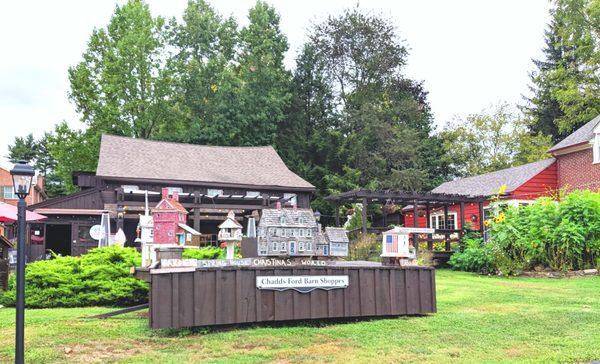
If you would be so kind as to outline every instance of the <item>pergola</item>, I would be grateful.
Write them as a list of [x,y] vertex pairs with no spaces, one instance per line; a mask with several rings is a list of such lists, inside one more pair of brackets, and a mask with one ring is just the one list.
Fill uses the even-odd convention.
[[[452,194],[446,194],[426,192],[416,192],[381,190],[376,191],[363,189],[355,190],[331,195],[325,198],[336,205],[335,222],[338,227],[340,223],[339,207],[344,204],[351,203],[360,203],[363,205],[362,212],[362,225],[361,230],[364,235],[368,232],[367,223],[367,209],[370,204],[375,204],[384,205],[392,203],[404,207],[411,206],[413,214],[413,226],[418,227],[419,208],[424,209],[427,223],[427,227],[430,227],[430,214],[432,209],[436,209],[443,208],[444,214],[444,227],[448,227],[449,206],[459,205],[460,211],[460,221],[464,228],[465,214],[465,203],[474,203],[478,204],[480,232],[483,233],[483,205],[488,196],[468,196]],[[436,229],[435,234],[442,234],[446,236],[446,250],[450,252],[450,243],[448,238],[450,234],[458,233],[462,236],[464,229]],[[430,235],[427,240],[428,244],[428,249],[432,249],[433,244],[433,240]],[[415,248],[418,249],[418,234],[414,234],[415,244]],[[386,229],[388,226],[383,226],[379,229]]]

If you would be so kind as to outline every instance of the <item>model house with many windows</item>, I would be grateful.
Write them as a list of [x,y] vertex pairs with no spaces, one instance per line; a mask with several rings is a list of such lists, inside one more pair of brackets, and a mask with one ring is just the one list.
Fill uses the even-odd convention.
[[258,256],[311,256],[315,255],[317,246],[316,245],[319,234],[319,228],[311,208],[282,208],[278,202],[275,209],[263,209],[261,217],[257,227],[257,234]]

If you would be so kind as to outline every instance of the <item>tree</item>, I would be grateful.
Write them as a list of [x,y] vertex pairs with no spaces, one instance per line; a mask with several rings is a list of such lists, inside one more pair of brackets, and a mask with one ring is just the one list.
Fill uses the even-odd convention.
[[444,151],[444,162],[452,167],[454,177],[462,177],[476,175],[535,161],[547,157],[547,151],[551,145],[550,137],[539,134],[532,135],[528,131],[524,121],[507,103],[502,103],[477,114],[470,115],[464,120],[455,120],[447,124],[440,134]]
[[116,7],[115,11],[106,28],[94,30],[83,55],[83,60],[76,66],[69,69],[69,78],[71,89],[69,96],[74,103],[83,120],[88,126],[87,132],[97,134],[108,132],[113,134],[145,138],[153,138],[163,129],[170,128],[171,118],[170,98],[171,92],[169,75],[165,70],[166,55],[165,50],[164,18],[160,17],[153,18],[147,4],[139,0],[130,0],[125,5]]
[[540,133],[551,136],[554,142],[561,140],[600,113],[600,89],[598,85],[600,50],[598,42],[600,27],[598,27],[600,12],[596,13],[598,0],[556,0],[552,13],[552,20],[545,36],[544,59],[534,61],[537,70],[530,75],[532,84],[530,88],[533,94],[531,98],[526,99],[527,103],[522,109],[529,120],[530,129],[533,134]]
[[34,163],[38,156],[38,145],[33,136],[30,132],[26,137],[16,137],[13,145],[9,145],[8,148],[9,153],[7,157],[11,163],[16,163],[22,160],[28,163]]
[[241,127],[241,133],[232,137],[237,138],[239,145],[259,145],[274,144],[276,137],[278,124],[285,118],[285,111],[291,99],[289,72],[284,68],[283,60],[288,47],[287,38],[281,31],[279,26],[280,18],[275,9],[264,2],[258,0],[254,7],[250,9],[248,16],[250,23],[239,32],[240,50],[237,72],[241,83],[237,120]]
[[219,145],[235,144],[237,138],[241,133],[236,110],[238,104],[240,83],[234,68],[234,59],[237,47],[237,24],[233,18],[224,19],[203,0],[191,0],[184,12],[182,24],[177,24],[173,19],[171,27],[170,44],[177,51],[170,64],[176,89],[175,96],[181,112],[177,115],[185,126],[180,133],[172,134],[169,138],[192,143]]

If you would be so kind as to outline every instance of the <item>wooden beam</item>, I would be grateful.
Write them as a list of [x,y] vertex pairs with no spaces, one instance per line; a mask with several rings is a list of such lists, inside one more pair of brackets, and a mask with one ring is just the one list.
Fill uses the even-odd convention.
[[362,201],[362,209],[361,213],[362,221],[362,234],[365,235],[367,234],[367,214],[368,204],[368,200],[367,198],[363,198]]
[[[418,220],[419,216],[418,211],[418,201],[414,199],[413,204],[413,227],[419,227],[418,224]],[[419,247],[419,238],[417,233],[413,233],[413,242],[415,250],[415,256],[418,257]]]
[[[444,210],[444,225],[445,229],[449,229],[449,209],[447,204],[443,206]],[[451,251],[451,245],[450,238],[449,234],[445,234],[445,251]],[[456,226],[456,222],[455,220],[455,224]]]
[[[464,250],[463,241],[463,237],[466,229],[465,226],[465,203],[461,201],[460,206],[460,222],[461,226],[459,235],[460,239],[460,250],[462,251]],[[458,228],[458,226],[455,227]]]
[[340,208],[339,203],[336,202],[335,205],[335,225],[336,227],[340,227]]
[[484,206],[483,202],[479,202],[478,204],[479,210],[479,230],[481,234],[482,238],[483,237],[484,231],[484,212],[483,210]]
[[[426,211],[426,227],[430,229],[431,225],[430,203],[426,203],[425,205]],[[428,250],[433,251],[433,239],[432,234],[428,234],[428,240],[427,242]]]

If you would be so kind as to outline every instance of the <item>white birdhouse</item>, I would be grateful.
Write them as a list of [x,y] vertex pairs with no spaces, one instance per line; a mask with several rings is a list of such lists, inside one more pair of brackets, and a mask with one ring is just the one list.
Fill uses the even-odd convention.
[[228,215],[226,220],[218,226],[219,230],[218,236],[218,240],[226,243],[227,249],[226,259],[233,259],[234,257],[235,247],[236,243],[241,242],[242,238],[242,232],[243,226],[235,219],[235,215],[233,211],[229,211]]
[[382,257],[414,258],[415,254],[413,248],[412,252],[409,245],[409,234],[431,234],[435,232],[435,230],[430,228],[411,228],[395,227],[392,229],[382,233]]

